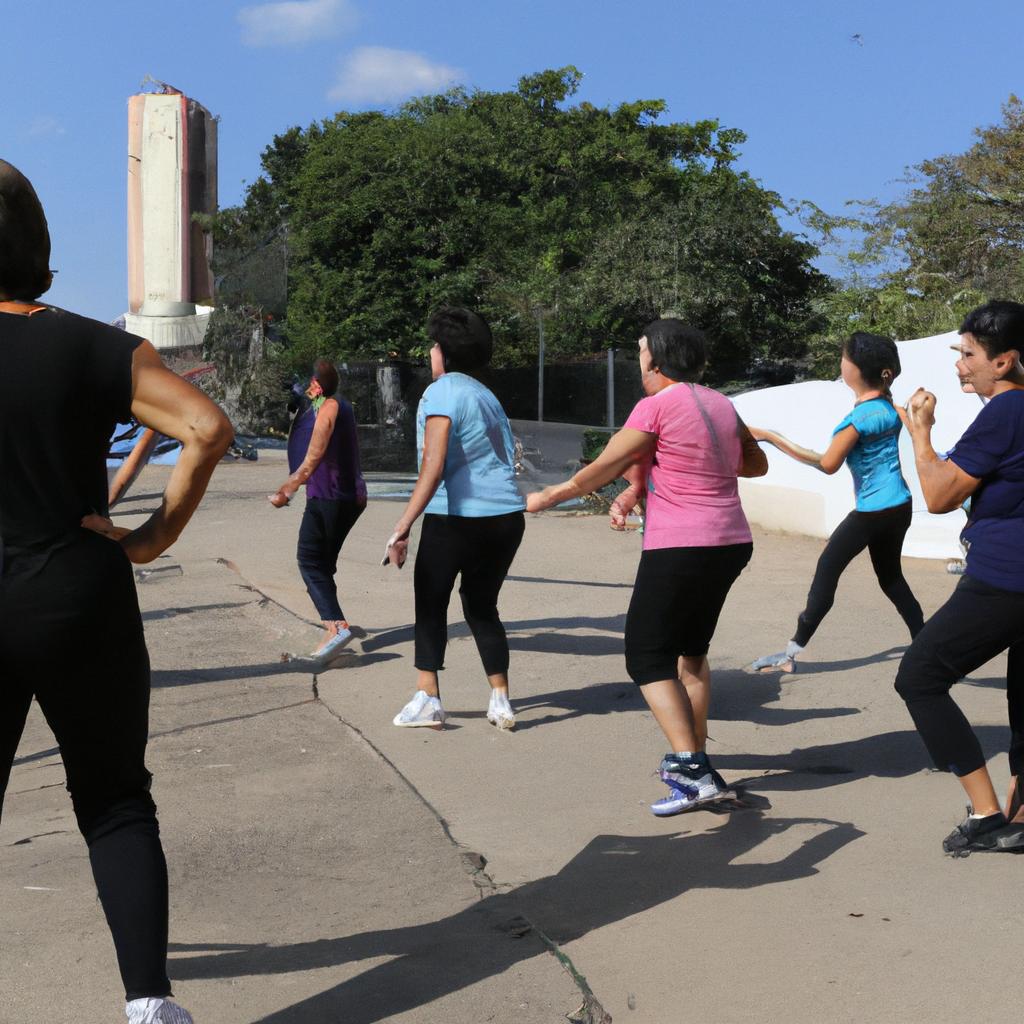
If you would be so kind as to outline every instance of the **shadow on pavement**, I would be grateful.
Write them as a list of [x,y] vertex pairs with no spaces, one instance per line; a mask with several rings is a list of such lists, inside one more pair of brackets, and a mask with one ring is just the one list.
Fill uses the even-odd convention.
[[[737,785],[748,785],[758,792],[814,790],[866,777],[903,778],[924,770],[935,770],[915,729],[888,732],[853,740],[795,749],[788,754],[761,754],[714,753],[715,768],[733,771],[756,770],[780,773],[740,780]],[[987,759],[1008,749],[1009,727],[973,726]]]
[[373,655],[361,655],[353,652],[349,655],[337,657],[324,668],[314,670],[309,659],[294,658],[288,661],[276,661],[271,663],[187,669],[151,670],[151,684],[153,688],[175,687],[242,679],[256,679],[282,675],[297,674],[309,676],[343,668],[361,666],[397,659],[400,655],[392,653],[384,653]]
[[[663,903],[694,889],[745,889],[786,882],[816,874],[818,864],[863,834],[851,824],[816,818],[770,819],[760,810],[734,811],[722,826],[695,835],[641,836],[598,835],[558,873],[521,886],[507,893],[491,895],[444,919],[424,924],[285,945],[171,944],[171,953],[189,954],[171,962],[171,975],[178,980],[282,974],[334,967],[359,960],[389,956],[393,959],[291,1006],[261,1018],[257,1024],[313,1024],[339,1019],[349,1024],[371,1024],[431,1002],[502,972],[545,951],[530,922],[560,945]],[[751,864],[748,855],[763,842],[796,827],[799,845],[781,859]]]

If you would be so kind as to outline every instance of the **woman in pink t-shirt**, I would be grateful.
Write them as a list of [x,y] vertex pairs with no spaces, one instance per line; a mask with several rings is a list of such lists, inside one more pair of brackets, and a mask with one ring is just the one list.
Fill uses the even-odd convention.
[[626,666],[672,747],[661,762],[660,774],[670,794],[651,806],[657,816],[676,814],[732,795],[705,753],[710,686],[707,651],[729,589],[751,557],[753,540],[738,497],[737,476],[763,476],[768,461],[726,397],[697,384],[707,360],[704,334],[671,317],[648,324],[638,342],[643,387],[646,394],[597,459],[566,482],[528,496],[527,510],[533,513],[594,490],[622,475],[630,484],[612,505],[612,527],[621,529],[627,512],[646,497],[644,544],[625,628]]

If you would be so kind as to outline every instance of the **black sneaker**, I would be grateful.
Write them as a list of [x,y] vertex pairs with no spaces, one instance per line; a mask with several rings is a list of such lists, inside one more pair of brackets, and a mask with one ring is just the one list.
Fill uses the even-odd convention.
[[1002,811],[979,818],[971,817],[971,809],[968,805],[968,817],[961,823],[944,839],[942,844],[944,852],[956,856],[966,856],[973,850],[990,850],[997,847],[998,831],[1007,827],[1007,821]]

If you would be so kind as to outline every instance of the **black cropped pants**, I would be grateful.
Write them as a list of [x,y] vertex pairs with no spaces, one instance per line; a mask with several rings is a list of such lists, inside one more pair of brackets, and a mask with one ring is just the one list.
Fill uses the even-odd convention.
[[506,633],[497,610],[497,598],[524,535],[525,519],[522,511],[503,515],[486,517],[466,517],[425,514],[416,560],[414,576],[415,604],[415,667],[420,670],[438,671],[444,668],[444,654],[447,643],[447,609],[456,578],[461,574],[459,592],[465,618],[475,641],[487,676],[508,672],[509,652]]
[[1013,775],[1024,775],[1024,593],[1001,590],[965,575],[946,603],[930,618],[902,658],[894,686],[904,701],[937,769],[964,776],[984,766],[985,762],[981,747],[966,717],[950,696],[952,685],[1002,652],[1007,651],[1007,700],[1010,729],[1010,770]]
[[799,615],[797,629],[793,639],[801,648],[806,646],[833,605],[840,577],[852,560],[867,547],[880,588],[894,605],[914,638],[924,624],[922,610],[903,575],[901,561],[903,541],[911,523],[912,505],[909,501],[902,505],[877,512],[851,512],[832,533],[818,561],[805,608]]
[[113,938],[127,999],[165,996],[171,991],[166,971],[168,924],[167,872],[144,758],[148,735],[149,665],[131,565],[120,544],[82,529],[65,544],[43,551],[0,549],[0,810],[31,701],[35,698],[57,740],[79,829],[86,841],[95,882]]

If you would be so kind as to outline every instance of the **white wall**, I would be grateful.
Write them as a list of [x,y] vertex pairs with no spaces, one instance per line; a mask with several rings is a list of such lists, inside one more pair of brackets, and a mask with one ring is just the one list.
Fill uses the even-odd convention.
[[[743,505],[749,520],[763,527],[826,538],[854,506],[853,480],[846,466],[831,477],[786,456],[770,445],[762,444],[770,463],[766,477],[739,482]],[[801,445],[824,452],[834,428],[853,406],[853,394],[840,380],[828,382],[814,381],[750,392],[733,399],[738,412],[746,424],[775,429]],[[949,347],[959,343],[956,331],[938,336],[899,343],[902,372],[893,387],[894,402],[902,405],[919,385],[937,394],[936,423],[932,439],[938,451],[950,449],[982,408],[979,397],[961,393],[954,366],[957,356]],[[903,472],[913,496],[913,520],[904,545],[904,556],[927,558],[961,557],[958,538],[966,517],[959,511],[940,516],[928,514],[914,467],[913,451],[905,430],[899,440]]]

